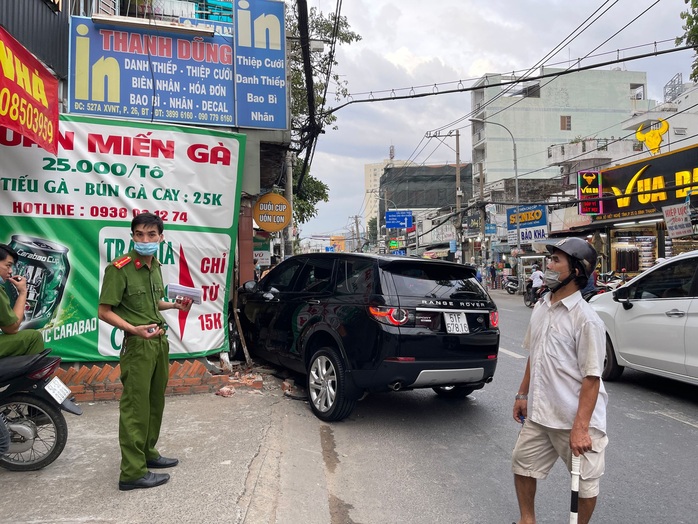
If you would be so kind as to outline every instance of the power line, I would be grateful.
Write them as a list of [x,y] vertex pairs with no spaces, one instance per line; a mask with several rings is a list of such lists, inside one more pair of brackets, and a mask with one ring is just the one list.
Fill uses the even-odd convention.
[[[652,52],[594,64],[586,66],[578,66],[576,69],[544,74],[526,78],[527,81],[539,80],[547,78],[557,77],[616,64],[626,62],[677,52],[688,50],[693,50],[694,46],[683,46],[663,51],[656,50]],[[360,100],[352,100],[331,109],[324,114],[330,114],[350,105],[356,104],[420,98],[450,94],[475,91],[483,88],[482,86],[472,87],[463,87],[460,88],[429,93],[417,93],[404,96],[385,97],[377,98],[376,97]],[[516,79],[517,80],[505,81],[490,85],[487,87],[494,87],[505,86],[520,83],[522,80]]]

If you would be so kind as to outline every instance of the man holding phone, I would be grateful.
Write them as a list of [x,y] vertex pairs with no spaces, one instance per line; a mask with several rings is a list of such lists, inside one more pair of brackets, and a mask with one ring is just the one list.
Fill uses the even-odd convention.
[[[0,330],[4,333],[0,338],[0,358],[11,356],[38,354],[44,349],[44,342],[40,331],[29,329],[20,331],[20,326],[24,318],[27,296],[27,279],[21,275],[12,275],[13,267],[19,256],[14,250],[5,244],[0,244]],[[10,283],[16,290],[18,296],[13,307],[5,288],[6,281]]]
[[131,232],[135,248],[127,254],[115,260],[106,267],[99,300],[98,318],[125,332],[120,355],[121,380],[123,389],[120,405],[119,438],[122,459],[119,487],[122,491],[154,487],[166,483],[170,478],[168,474],[152,473],[149,469],[169,468],[178,465],[178,459],[162,457],[155,447],[159,437],[165,402],[165,391],[169,376],[169,346],[165,329],[165,320],[160,311],[174,309],[189,311],[192,302],[188,298],[178,302],[164,302],[164,287],[159,260],[155,256],[163,239],[163,219],[151,213],[143,213],[136,216],[131,223]]

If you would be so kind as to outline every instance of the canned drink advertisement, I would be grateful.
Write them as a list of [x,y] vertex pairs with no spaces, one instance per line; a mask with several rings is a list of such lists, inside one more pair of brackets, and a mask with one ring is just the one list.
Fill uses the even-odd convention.
[[[163,282],[203,289],[202,303],[185,312],[170,310],[162,312],[168,325],[171,358],[187,358],[215,353],[227,348],[227,300],[232,274],[231,256],[236,240],[245,140],[244,135],[217,130],[87,117],[60,115],[58,155],[53,156],[10,129],[0,127],[0,223],[3,227],[0,242],[9,245],[18,255],[13,274],[27,277],[27,302],[21,329],[39,329],[47,346],[66,361],[92,361],[117,360],[123,334],[97,318],[99,291],[106,266],[131,250],[130,221],[141,212],[152,212],[163,218],[164,239],[156,256],[162,265]],[[16,297],[13,285],[4,284],[12,305]]]

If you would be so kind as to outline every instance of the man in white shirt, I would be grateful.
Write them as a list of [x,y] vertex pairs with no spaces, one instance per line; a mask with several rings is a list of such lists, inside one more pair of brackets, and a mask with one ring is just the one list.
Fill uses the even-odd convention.
[[601,379],[605,352],[605,331],[603,322],[578,291],[584,287],[596,264],[596,252],[590,244],[580,238],[570,238],[546,247],[551,254],[545,275],[545,284],[552,290],[534,308],[523,344],[530,352],[524,376],[515,399],[513,414],[515,420],[523,425],[513,452],[512,467],[521,517],[518,524],[534,523],[537,479],[544,479],[558,458],[562,458],[570,471],[572,455],[581,456],[578,523],[585,524],[591,520],[599,490],[599,480],[604,471],[604,451],[608,441],[606,434],[606,415],[607,395]]
[[532,281],[532,287],[535,295],[537,296],[539,290],[542,286],[544,282],[544,273],[540,270],[538,264],[533,264],[532,269],[533,271],[529,279]]

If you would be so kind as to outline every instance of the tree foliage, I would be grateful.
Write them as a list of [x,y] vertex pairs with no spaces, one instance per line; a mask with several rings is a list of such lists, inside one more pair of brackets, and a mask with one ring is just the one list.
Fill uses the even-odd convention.
[[[293,171],[294,187],[297,186],[304,158],[312,152],[313,133],[330,126],[336,130],[336,115],[325,113],[329,109],[325,95],[334,93],[334,100],[339,101],[349,96],[347,81],[342,79],[336,72],[337,62],[332,46],[336,18],[334,12],[326,15],[316,8],[311,8],[308,14],[309,36],[310,40],[319,40],[324,42],[323,52],[311,52],[311,62],[315,107],[315,122],[310,121],[307,91],[300,41],[297,6],[294,2],[287,2],[286,17],[286,29],[289,59],[287,64],[290,81],[290,101],[292,149],[299,155]],[[300,193],[294,196],[294,218],[298,224],[306,223],[317,214],[316,204],[321,201],[327,202],[329,198],[329,189],[327,185],[306,172]],[[346,17],[340,16],[337,22],[336,45],[350,44],[361,39],[360,35],[351,31]]]
[[368,220],[367,224],[368,242],[373,245],[377,244],[378,233],[377,226],[377,217],[374,216]]
[[[336,69],[338,65],[332,46],[336,18],[334,13],[325,14],[313,7],[308,12],[309,39],[324,42],[324,50],[312,52],[310,57],[313,74],[313,86],[317,121],[314,123],[322,128],[332,125],[332,129],[336,129],[336,116],[325,112],[329,107],[324,99],[325,93],[334,95],[334,101],[341,101],[349,95],[348,83],[337,74]],[[288,69],[290,77],[291,101],[291,122],[292,140],[299,153],[305,145],[304,133],[313,125],[309,120],[309,112],[306,83],[301,50],[297,6],[295,1],[287,4],[286,15],[286,32],[288,39],[289,56]],[[351,30],[346,17],[340,16],[337,22],[336,46],[349,44],[361,40],[361,36]]]
[[[325,202],[329,202],[329,189],[326,184],[306,173],[301,191],[299,194],[294,195],[293,210],[293,217],[296,224],[304,224],[317,215],[317,203],[321,201]],[[293,179],[294,187],[296,187],[302,166],[299,162],[295,162],[293,172]]]
[[[698,0],[683,0],[690,7],[685,11],[681,12],[680,16],[684,23],[682,27],[685,32],[683,36],[676,39],[676,45],[689,45],[694,47],[694,49],[698,49]],[[690,79],[695,82],[698,82],[698,53],[696,53],[692,63]]]

